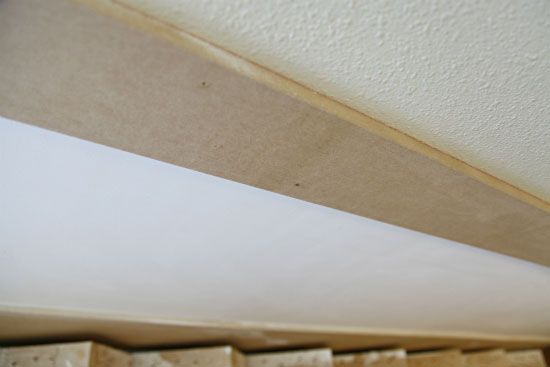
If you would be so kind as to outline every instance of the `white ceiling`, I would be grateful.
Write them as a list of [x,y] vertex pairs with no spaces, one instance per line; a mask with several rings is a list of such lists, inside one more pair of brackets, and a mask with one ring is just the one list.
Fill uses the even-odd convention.
[[478,332],[550,336],[550,268],[320,206],[4,119],[0,119],[0,305],[25,305],[204,320],[250,321],[398,329]]
[[382,0],[363,1],[295,0],[268,1],[227,0],[119,0],[270,68],[349,105],[485,171],[544,199],[550,200],[550,3],[545,0],[471,0],[449,1],[416,0],[397,2]]

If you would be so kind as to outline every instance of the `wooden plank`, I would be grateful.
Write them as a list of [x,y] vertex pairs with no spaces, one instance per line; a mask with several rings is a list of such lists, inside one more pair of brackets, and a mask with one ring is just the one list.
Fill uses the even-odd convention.
[[285,352],[263,353],[249,355],[246,357],[247,367],[332,367],[332,350],[325,348],[321,349],[314,349]]
[[507,355],[509,363],[509,367],[546,367],[547,365],[543,354],[541,350],[524,350],[518,351],[507,352]]
[[449,332],[445,333],[399,330],[386,330],[362,328],[344,328],[304,325],[277,325],[269,323],[253,323],[193,322],[186,320],[152,318],[148,317],[96,314],[84,312],[44,310],[25,308],[12,308],[2,307],[0,311],[0,344],[22,344],[94,339],[100,342],[125,349],[140,348],[149,348],[158,349],[177,346],[196,346],[231,345],[246,352],[314,347],[328,347],[338,352],[356,350],[386,349],[390,347],[398,347],[413,351],[418,350],[448,348],[459,348],[464,350],[497,348],[516,349],[529,349],[550,346],[550,338],[513,335],[492,335]]
[[127,353],[102,345],[91,342],[79,342],[77,343],[65,343],[45,345],[16,347],[4,348],[0,350],[0,366],[11,367],[42,367],[61,366],[65,367],[69,366],[74,367],[130,367],[132,362],[131,356]]
[[123,351],[118,350],[111,347],[96,343],[92,343],[92,346],[90,360],[90,367],[130,367],[132,364],[132,360],[131,356],[127,353]]
[[464,358],[459,350],[449,350],[447,351],[441,351],[422,353],[413,354],[409,354],[407,358],[407,363],[409,367],[466,367]]
[[246,363],[243,355],[231,346],[223,347],[197,348],[183,349],[179,349],[133,353],[133,367],[246,367]]
[[484,351],[464,354],[465,364],[466,367],[510,367],[509,359],[503,349],[495,349],[497,350]]
[[[538,205],[479,179],[474,173],[467,173],[454,163],[444,161],[391,136],[387,131],[350,123],[351,117],[332,106],[328,113],[205,60],[192,53],[148,35],[129,29],[113,20],[96,14],[82,6],[62,0],[4,0],[0,4],[0,115],[142,155],[341,210],[540,263],[550,265],[550,216],[544,205]],[[107,12],[122,12],[114,2],[93,2]],[[147,25],[168,32],[167,26],[148,19]],[[247,75],[254,75],[256,68],[239,64]],[[122,17],[145,19],[127,9]],[[170,37],[181,40],[182,33],[171,29]],[[196,52],[204,46],[188,46]],[[323,100],[310,103],[318,107]],[[263,75],[260,81],[270,84]]]
[[407,355],[405,349],[393,349],[395,350],[376,351],[361,353],[343,354],[334,356],[333,361],[334,367],[407,367]]

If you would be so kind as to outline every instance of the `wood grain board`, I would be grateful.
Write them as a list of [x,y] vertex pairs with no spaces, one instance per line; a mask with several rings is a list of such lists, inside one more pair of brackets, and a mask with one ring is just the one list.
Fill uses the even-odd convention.
[[[434,154],[429,148],[388,130],[376,122],[362,123],[345,106],[333,105],[323,99],[302,101],[284,94],[289,93],[304,99],[291,81],[283,82],[281,78],[245,61],[231,64],[223,51],[209,48],[197,40],[191,41],[181,31],[120,6],[114,1],[86,1],[101,10],[169,38],[177,45],[129,28],[113,19],[102,16],[81,5],[64,0],[5,0],[0,2],[0,115],[109,146],[326,206],[550,266],[550,216],[546,204],[514,190],[504,183],[490,180],[480,172]],[[261,83],[199,57],[197,53],[228,65]]]
[[123,349],[165,349],[171,347],[181,347],[230,345],[244,352],[250,352],[304,348],[330,348],[336,352],[356,351],[374,349],[403,348],[409,351],[432,349],[457,348],[464,350],[503,348],[512,350],[538,348],[550,346],[550,338],[513,335],[492,335],[452,332],[444,333],[356,328],[340,328],[323,326],[285,325],[277,325],[266,323],[250,323],[194,322],[185,320],[159,319],[145,317],[96,314],[79,311],[62,311],[5,307],[0,309],[0,344],[16,345],[21,344],[55,342],[71,340],[94,340]]
[[459,350],[450,350],[446,351],[439,351],[433,352],[412,354],[408,355],[407,359],[407,363],[409,367],[464,367],[466,366],[464,358]]

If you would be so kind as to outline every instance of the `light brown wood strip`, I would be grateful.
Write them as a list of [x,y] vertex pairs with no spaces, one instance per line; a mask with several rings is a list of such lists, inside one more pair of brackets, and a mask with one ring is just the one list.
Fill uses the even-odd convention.
[[296,325],[278,325],[262,323],[227,323],[219,322],[203,323],[169,319],[155,319],[146,317],[96,314],[84,312],[77,312],[0,307],[0,345],[7,343],[37,343],[54,342],[62,340],[94,340],[124,349],[139,348],[153,348],[157,349],[181,345],[231,345],[244,352],[292,349],[311,347],[328,347],[337,352],[353,350],[369,350],[393,347],[398,347],[413,351],[430,349],[455,348],[466,350],[499,348],[516,349],[529,349],[550,346],[550,337],[507,335],[498,335],[454,332],[440,333],[421,331],[393,330],[393,331],[363,328],[344,328]]
[[540,263],[550,265],[550,214],[538,208],[424,155],[408,149],[373,132],[328,113],[205,60],[190,52],[146,34],[128,28],[114,20],[99,15],[80,5],[63,0],[4,0],[0,4],[0,115],[149,157],[345,211]]
[[131,367],[132,363],[132,358],[130,354],[124,351],[118,350],[114,348],[96,343],[92,343],[91,352],[90,365],[93,367]]
[[446,351],[441,351],[422,353],[413,354],[409,354],[407,358],[407,363],[409,367],[464,367],[466,366],[464,358],[459,350],[450,350]]

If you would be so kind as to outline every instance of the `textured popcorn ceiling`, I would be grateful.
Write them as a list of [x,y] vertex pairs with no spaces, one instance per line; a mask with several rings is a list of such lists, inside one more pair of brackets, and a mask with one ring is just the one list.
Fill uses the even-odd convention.
[[404,2],[372,1],[283,1],[213,0],[202,1],[182,0],[117,0],[159,18],[274,70],[385,122],[396,128],[546,200],[550,200],[550,3],[544,0],[436,1],[413,0]]

